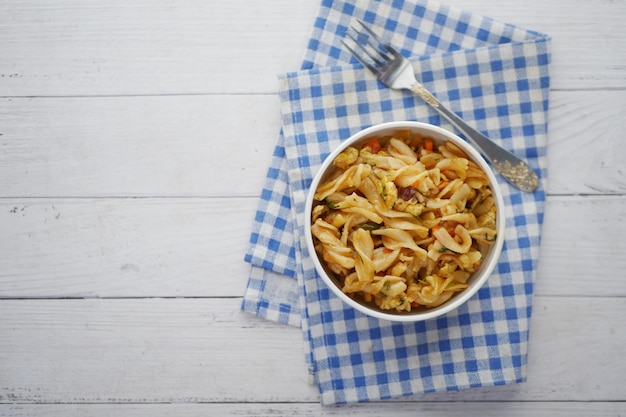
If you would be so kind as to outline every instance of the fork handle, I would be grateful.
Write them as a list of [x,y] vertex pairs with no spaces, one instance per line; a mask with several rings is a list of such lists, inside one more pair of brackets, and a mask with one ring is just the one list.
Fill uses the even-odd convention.
[[418,83],[410,88],[416,95],[418,95],[428,104],[451,123],[467,137],[468,141],[474,145],[486,158],[499,173],[510,183],[523,191],[532,192],[538,187],[539,181],[535,172],[522,160],[507,150],[501,147],[477,130],[468,124],[456,114],[441,104],[434,96]]

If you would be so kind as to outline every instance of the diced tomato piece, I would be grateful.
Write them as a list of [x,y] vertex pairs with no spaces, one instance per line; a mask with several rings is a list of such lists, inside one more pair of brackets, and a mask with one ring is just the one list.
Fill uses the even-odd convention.
[[424,141],[423,146],[426,151],[432,152],[434,147],[433,144],[433,140],[430,138],[426,138]]
[[365,144],[364,147],[369,147],[371,151],[373,154],[377,154],[381,149],[381,146],[379,141],[378,138],[374,138]]

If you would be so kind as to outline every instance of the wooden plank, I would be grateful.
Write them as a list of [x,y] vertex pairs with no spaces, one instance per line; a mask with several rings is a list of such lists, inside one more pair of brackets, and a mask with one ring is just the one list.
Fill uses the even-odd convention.
[[119,199],[3,200],[0,205],[0,230],[4,231],[0,244],[0,297],[102,297],[113,296],[130,297],[153,296],[240,296],[244,290],[249,267],[243,260],[250,232],[256,201],[251,199],[222,198],[218,199]]
[[548,130],[548,164],[549,192],[555,194],[626,194],[626,148],[622,146],[623,134],[626,130],[626,93],[614,91],[585,91],[572,94],[557,92],[551,93]]
[[0,7],[0,48],[7,59],[0,59],[0,96],[193,94],[202,93],[265,93],[276,91],[276,73],[299,69],[319,2],[315,1],[299,1],[283,0],[254,5],[245,0],[190,1],[173,4],[166,0],[116,0],[87,3],[75,0],[59,0],[43,4],[37,0],[23,1],[4,1]]
[[581,416],[614,417],[623,414],[626,410],[626,404],[621,402],[461,402],[390,402],[371,403],[337,407],[323,407],[319,404],[301,403],[248,404],[242,403],[226,404],[77,404],[59,405],[55,404],[37,405],[24,404],[8,405],[0,405],[0,417],[63,417],[70,416],[108,417],[114,415],[123,415],[129,417],[175,416],[180,417],[205,416],[236,417],[248,416],[261,417],[289,416],[298,417],[309,417],[342,416],[375,417],[390,415],[397,417],[424,415],[431,417],[463,417],[467,416],[500,417],[504,415],[508,417],[572,417]]
[[258,398],[262,401],[290,401],[294,398],[315,402],[317,390],[308,384],[300,329],[267,322],[238,311],[241,299],[148,299],[92,300],[0,300],[0,386],[0,403],[104,403],[239,402]]
[[[0,59],[0,96],[105,95],[226,93],[270,93],[276,90],[275,74],[299,69],[319,3],[315,0],[280,0],[253,6],[244,0],[194,1],[172,4],[168,1],[135,0],[131,2],[119,0],[96,4],[70,0],[57,0],[43,5],[35,0],[12,0],[0,4],[0,48],[7,59]],[[621,21],[626,12],[623,2],[608,1],[588,2],[573,0],[554,2],[535,0],[513,3],[503,8],[498,0],[466,0],[453,2],[455,6],[549,34],[553,37],[553,89],[623,88],[626,84],[626,53],[622,47],[626,33]]]
[[[0,197],[100,197],[123,196],[259,196],[280,126],[277,97],[270,95],[204,96],[130,97],[16,99],[0,99],[0,113],[5,116],[0,131],[0,176],[3,180]],[[626,148],[619,145],[626,126],[626,91],[555,91],[552,96],[549,125],[549,192],[553,194],[626,193],[626,175],[623,162],[626,158]],[[584,152],[590,146],[597,152]]]
[[[1,300],[0,306],[0,403],[92,403],[317,402],[316,389],[307,382],[300,329],[267,322],[238,311],[240,299],[16,300]],[[626,362],[620,359],[626,330],[622,324],[626,318],[626,298],[536,297],[529,350],[528,382],[509,386],[415,396],[411,401],[570,401],[624,401],[623,387],[626,383]]]
[[[574,295],[583,297],[600,295],[607,296],[626,296],[626,282],[622,278],[626,269],[626,243],[620,220],[626,217],[626,198],[619,196],[585,198],[567,197],[550,197],[546,207],[536,282],[536,290],[538,294],[549,295]],[[601,290],[596,286],[603,286]]]
[[124,97],[41,99],[0,99],[0,110],[5,116],[5,122],[0,129],[0,176],[3,180],[1,196],[61,196],[65,197],[116,196],[190,196],[259,195],[280,127],[277,97],[252,95],[236,96],[208,96]]
[[[0,245],[0,297],[149,297],[242,296],[250,267],[243,261],[257,201],[249,198],[170,199],[147,198],[139,199],[0,199],[0,230],[4,231]],[[626,196],[602,197],[551,197],[547,204],[537,279],[536,293],[542,295],[601,296],[626,296],[626,282],[618,278],[626,268],[624,239],[626,224],[613,220],[626,217]]]

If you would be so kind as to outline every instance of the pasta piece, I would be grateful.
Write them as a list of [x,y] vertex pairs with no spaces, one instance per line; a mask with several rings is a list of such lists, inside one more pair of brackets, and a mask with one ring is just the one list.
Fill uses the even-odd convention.
[[453,213],[453,214],[442,216],[441,219],[443,221],[451,221],[467,225],[476,221],[475,216],[472,215],[474,214],[468,213]]
[[440,191],[436,197],[442,199],[440,198],[450,197],[463,185],[463,181],[459,179],[455,179],[448,182],[442,182],[439,187]]
[[464,151],[455,144],[451,142],[446,142],[446,143],[439,147],[439,151],[446,157],[449,158],[456,157],[467,158],[467,156]]
[[428,305],[434,307],[442,304],[449,299],[455,293],[451,291],[444,291],[444,286],[445,280],[435,275],[429,275],[422,282],[408,287],[407,294],[417,302],[422,305]]
[[373,178],[370,176],[362,181],[358,189],[365,197],[368,201],[372,203],[377,212],[381,215],[387,217],[411,217],[410,213],[396,211],[389,209],[382,195],[383,190],[382,186],[377,179]]
[[400,253],[400,249],[391,250],[385,247],[379,247],[374,250],[373,255],[374,267],[376,273],[387,270],[395,263],[398,258]]
[[477,226],[486,227],[496,230],[496,214],[495,210],[490,210],[490,211],[482,215],[477,219],[476,220],[476,224]]
[[411,186],[416,183],[427,177],[429,173],[422,164],[418,162],[417,164],[412,165],[408,165],[397,170],[392,171],[391,174],[394,181],[399,187],[406,187]]
[[328,207],[324,205],[318,205],[313,208],[312,213],[312,220],[314,223],[316,219],[322,216],[328,211]]
[[342,290],[343,292],[348,294],[363,291],[367,283],[358,281],[358,277],[356,272],[353,272],[345,276],[344,282]]
[[387,228],[404,230],[405,231],[411,231],[415,233],[418,237],[423,238],[428,237],[429,228],[426,227],[414,218],[385,218],[384,222]]
[[368,147],[365,147],[361,150],[360,155],[361,157],[366,164],[370,164],[382,169],[388,170],[393,169],[398,169],[407,165],[403,161],[392,156],[385,155],[384,153],[380,153],[376,154],[372,153]]
[[429,200],[428,200],[426,204],[426,207],[432,209],[440,209],[450,204],[450,202],[448,199],[434,198]]
[[450,203],[454,205],[459,209],[464,209],[466,205],[468,199],[471,194],[472,190],[467,184],[463,184],[457,188],[450,198]]
[[314,198],[320,202],[330,195],[338,191],[358,187],[362,179],[368,177],[371,172],[371,166],[366,164],[358,164],[351,167],[338,177],[331,181],[318,187]]
[[368,218],[358,213],[350,213],[345,216],[345,222],[342,229],[341,234],[341,240],[347,247],[350,233],[357,227],[364,224],[368,221]]
[[375,281],[371,287],[373,294],[381,293],[387,296],[393,297],[401,294],[407,289],[407,285],[405,283],[405,279],[401,277],[390,275],[386,275],[382,277],[376,277]]
[[428,258],[434,261],[438,261],[442,254],[442,253],[446,251],[446,249],[441,243],[439,240],[435,240],[432,245],[431,244],[427,253]]
[[469,232],[461,225],[457,225],[454,230],[455,234],[454,239],[446,229],[442,227],[432,232],[436,239],[440,242],[442,246],[449,250],[458,254],[468,253],[472,243],[472,238]]
[[352,193],[341,201],[333,204],[333,208],[339,209],[343,212],[360,214],[372,221],[376,223],[380,223],[384,222],[382,217],[376,213],[375,207],[366,199],[354,193]]
[[467,177],[467,173],[469,161],[465,158],[454,157],[443,159],[436,164],[436,167],[443,171],[444,170],[448,170],[454,172],[457,178],[459,178],[463,180]]
[[417,245],[411,235],[407,232],[402,230],[389,228],[383,228],[385,229],[374,230],[372,233],[383,237],[383,243],[387,248],[392,250],[397,249],[406,248],[410,249],[416,253],[426,255],[426,251]]
[[357,273],[358,280],[361,282],[373,282],[375,270],[374,261],[372,260],[374,253],[374,245],[370,233],[362,229],[357,229],[352,233],[351,238],[354,248],[357,254],[355,262],[355,269]]
[[401,276],[405,275],[409,265],[405,262],[398,262],[390,269],[389,273],[392,275],[397,276]]
[[477,218],[489,212],[490,209],[495,206],[495,202],[492,196],[488,196],[478,200],[477,204],[473,207],[472,211]]
[[472,238],[478,241],[483,242],[492,242],[496,240],[497,234],[495,229],[485,227],[481,227],[476,229],[472,229],[469,233]]
[[394,157],[401,160],[408,165],[414,165],[417,161],[417,155],[414,150],[409,147],[404,141],[395,138],[391,138],[389,142],[388,149],[389,154]]
[[371,287],[371,292],[374,296],[375,303],[382,309],[394,309],[398,311],[410,311],[410,299],[406,293],[407,285],[404,278],[392,275],[386,275],[383,277],[377,278],[376,282]]
[[324,260],[337,264],[344,268],[349,269],[354,268],[355,264],[353,254],[353,250],[348,247],[341,242],[337,228],[322,220],[318,219],[312,227],[312,233],[322,244],[324,251]]

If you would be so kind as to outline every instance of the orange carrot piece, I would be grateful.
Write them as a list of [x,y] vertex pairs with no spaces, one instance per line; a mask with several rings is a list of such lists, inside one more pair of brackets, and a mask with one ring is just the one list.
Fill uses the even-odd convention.
[[374,138],[365,144],[364,147],[369,147],[371,151],[373,154],[377,154],[381,149],[381,146],[379,141],[378,138]]
[[432,152],[434,148],[433,142],[431,138],[425,138],[424,141],[423,146],[426,151]]

